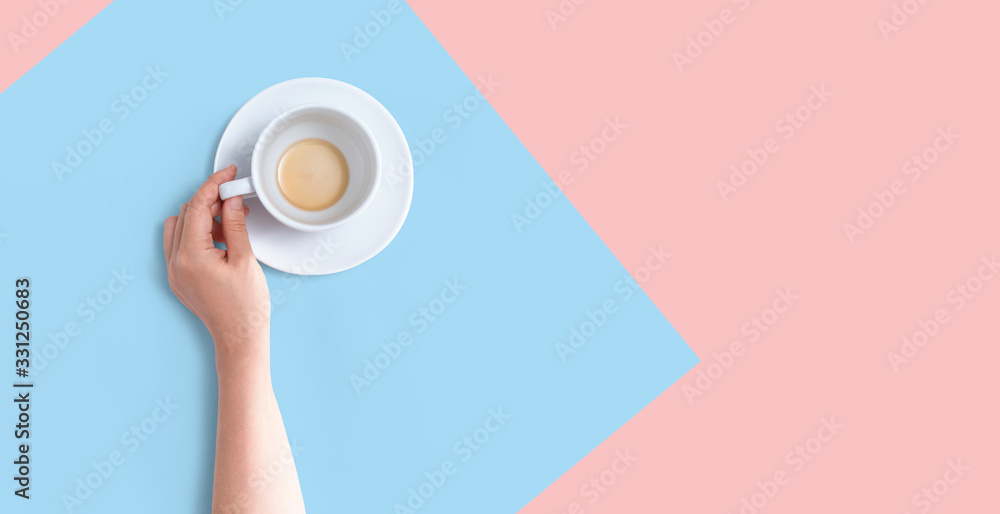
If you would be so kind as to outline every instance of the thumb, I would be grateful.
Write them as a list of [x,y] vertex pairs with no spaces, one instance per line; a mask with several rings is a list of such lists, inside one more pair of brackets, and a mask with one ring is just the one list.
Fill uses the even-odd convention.
[[226,200],[221,211],[221,225],[226,244],[228,259],[254,259],[246,228],[245,215],[241,196],[235,196]]

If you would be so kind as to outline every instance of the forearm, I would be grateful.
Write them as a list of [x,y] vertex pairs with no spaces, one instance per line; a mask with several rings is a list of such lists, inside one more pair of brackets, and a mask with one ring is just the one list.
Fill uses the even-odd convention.
[[252,348],[267,348],[267,344],[240,346],[239,350],[240,360],[220,353],[236,349],[217,339],[217,364],[219,380],[219,408],[213,500],[213,513],[300,513],[305,511],[294,463],[278,405],[272,387],[266,350],[254,356]]
[[[167,276],[171,290],[204,324],[214,339],[219,388],[219,408],[212,512],[228,514],[305,513],[292,453],[270,380],[269,332],[270,295],[265,275],[254,255],[247,231],[245,216],[249,213],[240,195],[222,200],[219,186],[236,178],[237,168],[232,165],[211,175],[177,214],[164,221],[163,242]],[[226,250],[217,249],[213,243],[225,243]]]

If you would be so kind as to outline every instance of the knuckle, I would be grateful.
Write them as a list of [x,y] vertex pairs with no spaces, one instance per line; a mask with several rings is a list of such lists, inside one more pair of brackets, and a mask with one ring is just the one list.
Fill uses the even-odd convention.
[[174,262],[174,275],[181,274],[186,274],[192,272],[194,269],[196,264],[189,254],[183,250],[178,253]]
[[225,220],[223,225],[226,230],[232,232],[243,232],[247,229],[244,221],[237,219],[228,219],[230,220]]
[[193,203],[188,206],[187,210],[187,214],[190,214],[194,217],[201,216],[203,212],[207,210],[207,206],[206,208],[203,204]]

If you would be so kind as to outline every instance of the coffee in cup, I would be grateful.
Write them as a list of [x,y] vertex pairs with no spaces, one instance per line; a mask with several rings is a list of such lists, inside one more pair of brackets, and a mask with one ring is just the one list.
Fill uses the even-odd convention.
[[308,138],[297,141],[284,150],[278,161],[276,178],[280,192],[293,206],[309,211],[317,211],[331,207],[342,198],[347,189],[349,180],[349,172],[347,160],[341,150],[331,143],[320,138]]
[[295,106],[268,123],[254,146],[249,175],[220,185],[219,190],[222,201],[238,194],[248,198],[256,196],[270,215],[292,229],[315,232],[332,229],[348,222],[365,209],[376,193],[381,175],[381,159],[377,144],[368,126],[351,112],[328,105],[312,103]]

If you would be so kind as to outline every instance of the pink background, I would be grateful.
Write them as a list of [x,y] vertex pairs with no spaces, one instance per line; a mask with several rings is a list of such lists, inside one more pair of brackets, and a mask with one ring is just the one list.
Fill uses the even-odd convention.
[[[943,476],[951,458],[971,468],[931,509],[935,512],[983,512],[997,509],[996,484],[1000,481],[997,402],[1000,278],[989,283],[959,312],[945,299],[950,289],[976,274],[982,256],[999,253],[1000,181],[996,172],[998,64],[997,3],[966,0],[926,3],[886,42],[877,23],[892,16],[893,1],[802,2],[797,0],[682,2],[586,1],[553,30],[544,11],[558,9],[558,0],[493,3],[411,0],[414,9],[471,78],[491,74],[504,85],[489,101],[555,180],[562,169],[574,170],[570,155],[599,134],[606,116],[620,116],[630,127],[564,191],[628,269],[640,267],[651,244],[663,244],[674,257],[643,286],[703,362],[526,507],[523,514],[564,514],[575,501],[587,513],[662,512],[737,512],[761,482],[784,470],[790,479],[758,512],[922,512],[910,500]],[[951,320],[896,374],[885,356],[940,307]],[[770,136],[781,148],[725,203],[715,185]],[[851,245],[842,228],[898,177],[907,189],[871,228]],[[916,183],[902,173],[903,164],[935,140],[937,129],[950,127],[962,136]],[[681,74],[671,57],[727,7],[733,11],[722,34]],[[746,351],[705,393],[689,404],[683,391],[736,339]],[[741,332],[742,325],[771,305],[776,289],[788,287],[800,298],[754,343]],[[821,84],[835,94],[787,141],[774,123],[807,100],[812,86]],[[580,487],[612,465],[615,451],[628,448],[638,461],[591,504]],[[824,415],[845,426],[798,472],[784,457],[816,435]]]
[[[662,245],[673,256],[642,285],[703,362],[528,505],[523,513],[740,512],[742,499],[759,501],[755,512],[928,512],[912,500],[943,477],[956,482],[928,508],[934,512],[983,512],[996,510],[996,485],[1000,480],[997,402],[1000,280],[986,280],[960,310],[955,287],[968,282],[999,249],[1000,183],[996,168],[998,66],[996,21],[1000,4],[968,0],[927,2],[885,39],[878,20],[890,20],[895,5],[917,6],[916,0],[849,1],[834,3],[750,0],[701,2],[512,1],[501,3],[412,0],[410,4],[474,82],[489,75],[503,84],[489,101],[555,180],[566,169],[563,190],[622,262],[642,280],[649,247]],[[8,39],[0,53],[2,91],[109,2],[74,0],[15,55]],[[949,320],[896,372],[886,358],[940,309]],[[897,179],[905,189],[852,244],[843,228]],[[573,154],[601,134],[607,119],[617,117],[628,127],[583,172]],[[717,188],[755,149],[778,148],[725,202]],[[903,168],[949,128],[960,137],[915,181]],[[799,113],[808,118],[792,135],[778,121],[809,101],[811,90],[822,86],[834,96]],[[674,59],[701,31],[723,29],[681,72]],[[6,31],[20,31],[20,17],[38,11],[36,2],[17,0],[0,8]],[[779,288],[797,296],[788,310],[770,319]],[[755,341],[742,327],[761,315],[773,323]],[[562,5],[569,15],[553,29],[545,13]],[[625,450],[638,460],[625,469],[614,461]],[[777,473],[783,485],[765,485],[772,497],[754,493]],[[702,372],[718,377],[703,391],[697,390]],[[730,361],[723,355],[736,340],[741,354]],[[945,470],[958,461],[968,469],[961,477]],[[801,445],[810,461],[785,457]],[[822,427],[832,419],[842,426],[834,436]],[[609,486],[580,488],[602,475]],[[729,368],[713,367],[715,352]],[[689,401],[684,391],[703,392]]]
[[[3,35],[3,40],[0,44],[0,92],[6,89],[38,62],[47,55],[111,2],[111,0],[3,0],[0,4],[0,29]],[[36,31],[31,38],[24,37],[24,32],[31,34],[32,28],[25,28],[25,16]],[[28,43],[19,42],[15,44],[11,39],[12,34],[25,39]],[[55,15],[49,16],[40,3],[45,5]],[[37,26],[32,20],[36,15],[41,26]]]

